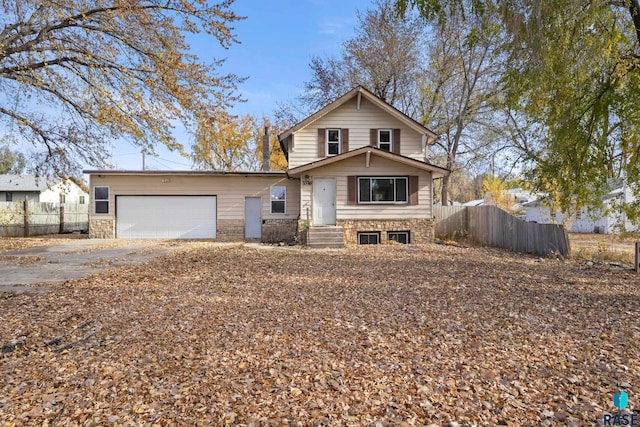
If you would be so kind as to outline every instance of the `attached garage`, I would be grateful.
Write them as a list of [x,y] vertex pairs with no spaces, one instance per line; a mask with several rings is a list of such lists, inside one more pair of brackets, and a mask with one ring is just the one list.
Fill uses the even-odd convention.
[[128,239],[191,239],[216,238],[216,225],[217,197],[212,195],[182,196],[161,196],[119,196],[115,197],[116,205],[116,237]]
[[215,239],[219,241],[239,241],[259,239],[266,242],[293,241],[297,232],[300,201],[300,180],[290,178],[282,171],[240,172],[212,171],[155,171],[100,170],[84,172],[89,175],[90,189],[89,234],[91,238],[152,239]]

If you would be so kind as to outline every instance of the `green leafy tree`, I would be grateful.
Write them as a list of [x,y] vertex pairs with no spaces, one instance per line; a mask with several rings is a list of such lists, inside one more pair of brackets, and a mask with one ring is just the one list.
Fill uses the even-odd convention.
[[241,79],[233,75],[218,75],[218,69],[222,62],[216,59],[207,64],[191,53],[186,35],[201,33],[225,49],[237,42],[231,25],[240,18],[231,9],[234,0],[223,0],[214,4],[201,0],[63,0],[59,1],[13,0],[0,2],[0,89],[3,99],[0,109],[0,120],[7,135],[33,145],[39,156],[36,168],[70,174],[82,164],[104,165],[108,159],[110,142],[125,139],[151,153],[155,144],[163,144],[171,149],[183,149],[172,133],[174,124],[180,123],[190,130],[195,130],[196,123],[205,122],[237,100],[235,89]]
[[[595,0],[577,2],[569,0],[518,0],[503,2],[471,0],[462,2],[451,0],[398,0],[395,4],[401,13],[415,7],[427,21],[446,27],[462,6],[468,6],[469,16],[491,15],[500,20],[505,39],[498,45],[508,60],[503,79],[506,90],[507,121],[512,125],[514,145],[527,165],[526,174],[536,183],[536,189],[549,193],[563,211],[569,211],[575,206],[599,206],[603,197],[615,184],[626,181],[640,195],[639,131],[640,111],[637,107],[640,97],[640,3],[636,0],[613,1]],[[637,222],[640,218],[640,210],[631,204],[626,215]]]
[[26,164],[26,160],[23,154],[19,152],[15,152],[10,150],[9,146],[5,146],[0,149],[0,175],[5,174],[20,174],[24,171]]

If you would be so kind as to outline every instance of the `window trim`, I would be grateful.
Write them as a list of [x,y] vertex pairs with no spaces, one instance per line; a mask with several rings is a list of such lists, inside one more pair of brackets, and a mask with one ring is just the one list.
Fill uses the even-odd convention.
[[[409,244],[410,242],[410,231],[405,230],[399,231],[391,230],[393,231],[387,231],[387,240],[392,241],[394,241],[401,244]],[[394,234],[400,235],[402,234],[406,236],[406,242],[404,243],[390,238],[390,234],[391,235]]]
[[[325,150],[326,157],[331,157],[336,156],[341,154],[342,138],[342,129],[338,128],[327,128],[325,132]],[[329,141],[329,131],[338,131],[338,141]],[[337,154],[330,154],[329,144],[337,144]]]
[[64,194],[60,194],[60,204],[65,204],[66,202],[66,195]]
[[[366,231],[364,232],[357,232],[357,244],[359,245],[363,245],[380,244],[381,242],[381,233],[378,231]],[[361,243],[361,240],[360,240],[362,236],[370,236],[368,237],[375,236],[377,240],[377,242],[375,243]]]
[[83,205],[84,203],[85,205],[85,197],[84,195],[80,195],[79,198],[79,204]]
[[[94,204],[94,214],[99,215],[106,215],[110,214],[110,198],[111,194],[109,186],[94,186],[93,188]],[[106,189],[107,189],[107,197],[106,199],[100,198],[101,199],[96,198],[96,189],[99,189],[97,188]],[[106,202],[107,210],[107,212],[97,212],[97,203],[99,202]]]
[[388,152],[393,152],[393,129],[378,129],[377,136],[377,148],[382,149],[380,150],[388,151],[381,147],[381,132],[388,132],[389,134],[389,142],[384,142],[385,144],[389,144],[389,148]]
[[[273,214],[282,214],[282,215],[286,214],[286,209],[287,187],[284,185],[271,185],[270,188],[270,213]],[[284,199],[282,200],[274,200],[273,195],[273,189],[275,188],[283,188],[284,190]],[[283,202],[283,208],[284,206],[283,212],[274,212],[273,205],[274,207],[273,202]]]
[[[358,176],[356,181],[357,191],[357,204],[374,204],[397,205],[408,205],[410,200],[409,187],[409,176],[373,176],[369,177],[365,176],[362,177]],[[371,180],[376,179],[394,179],[394,201],[362,201],[360,191],[360,179],[368,179],[371,183]],[[405,186],[406,190],[405,193],[406,201],[399,201],[395,200],[396,196],[396,185],[395,181],[398,179],[405,179]],[[371,190],[371,184],[370,186],[370,192]]]

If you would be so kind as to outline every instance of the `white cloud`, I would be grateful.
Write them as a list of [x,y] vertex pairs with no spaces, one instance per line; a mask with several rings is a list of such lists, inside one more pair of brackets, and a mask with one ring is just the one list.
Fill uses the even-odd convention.
[[356,23],[356,19],[355,16],[349,17],[342,17],[330,16],[321,20],[319,24],[319,33],[321,34],[335,36],[342,36],[346,34],[351,34]]

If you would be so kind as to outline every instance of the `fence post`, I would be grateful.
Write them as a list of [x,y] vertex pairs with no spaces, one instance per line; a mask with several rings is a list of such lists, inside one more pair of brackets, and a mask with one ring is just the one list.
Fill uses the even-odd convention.
[[61,203],[59,208],[60,212],[59,221],[59,234],[63,234],[64,232],[64,217],[65,213],[64,209],[64,205]]
[[567,229],[563,225],[563,235],[566,247],[566,256],[567,258],[571,258],[571,248],[570,241]]
[[23,215],[24,233],[24,237],[28,237],[29,235],[29,230],[28,209],[28,200],[26,197],[23,203]]

